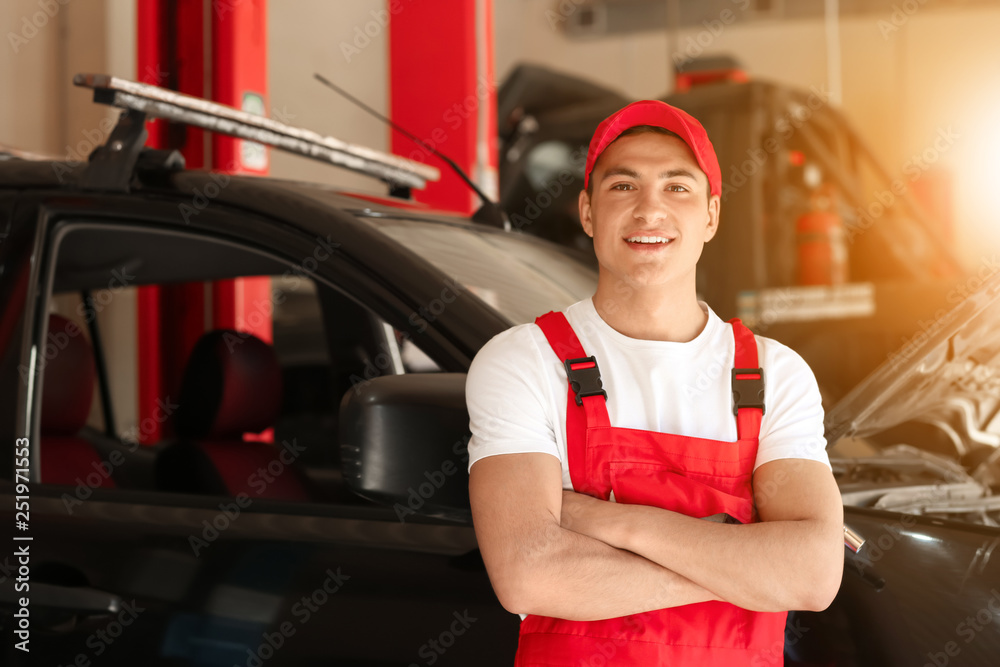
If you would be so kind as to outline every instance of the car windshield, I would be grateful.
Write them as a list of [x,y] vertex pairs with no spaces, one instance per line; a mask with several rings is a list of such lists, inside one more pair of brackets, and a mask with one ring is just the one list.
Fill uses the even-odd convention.
[[374,218],[368,220],[389,236],[423,257],[493,307],[514,324],[526,323],[549,310],[562,310],[576,302],[594,295],[598,275],[593,269],[559,248],[528,235],[498,232],[491,229],[477,230],[462,226],[409,221],[404,219]]

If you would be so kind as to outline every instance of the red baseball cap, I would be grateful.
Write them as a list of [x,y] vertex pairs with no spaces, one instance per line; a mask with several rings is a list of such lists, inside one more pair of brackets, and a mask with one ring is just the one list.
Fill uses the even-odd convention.
[[585,171],[585,187],[589,186],[589,177],[597,160],[604,150],[627,129],[638,126],[647,125],[663,128],[680,136],[692,151],[701,170],[707,175],[711,195],[721,195],[721,171],[715,151],[703,126],[694,118],[682,110],[657,100],[642,100],[630,104],[608,117],[597,127],[589,146]]

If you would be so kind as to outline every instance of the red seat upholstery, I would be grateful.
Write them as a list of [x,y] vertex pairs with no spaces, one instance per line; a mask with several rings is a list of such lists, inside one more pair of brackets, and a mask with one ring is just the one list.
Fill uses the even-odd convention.
[[101,458],[92,443],[79,435],[87,421],[93,395],[95,367],[91,348],[81,328],[61,315],[51,314],[49,318],[48,333],[42,359],[41,464],[41,478],[44,483],[72,485],[83,484],[92,487],[115,487],[114,481],[106,474],[101,474]]
[[258,433],[274,425],[281,407],[282,391],[281,370],[272,347],[255,336],[230,330],[216,330],[204,334],[195,345],[185,369],[176,417],[177,442],[166,464],[170,466],[169,476],[185,475],[187,481],[173,480],[188,487],[173,490],[230,495],[245,493],[251,498],[259,497],[286,500],[306,500],[307,496],[295,459],[296,453],[268,443],[243,440],[243,433]]

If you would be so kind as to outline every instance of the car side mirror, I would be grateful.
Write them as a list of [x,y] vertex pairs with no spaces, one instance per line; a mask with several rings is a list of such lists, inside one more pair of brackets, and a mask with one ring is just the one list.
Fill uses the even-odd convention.
[[382,376],[359,383],[345,394],[340,409],[341,467],[345,484],[355,493],[377,503],[391,505],[401,522],[417,514],[463,522],[471,522],[468,488],[468,462],[469,418],[465,401],[465,373],[434,373]]

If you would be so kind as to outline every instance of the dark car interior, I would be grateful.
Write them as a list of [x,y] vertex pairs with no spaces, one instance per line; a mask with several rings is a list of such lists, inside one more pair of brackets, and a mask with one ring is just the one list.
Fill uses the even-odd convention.
[[[372,503],[344,484],[340,442],[341,408],[357,412],[350,401],[375,377],[436,369],[432,360],[408,368],[399,352],[405,338],[364,306],[270,254],[221,239],[140,227],[109,226],[104,224],[81,224],[68,231],[58,244],[47,337],[67,341],[68,354],[58,353],[43,371],[43,406],[41,418],[42,479],[44,483],[230,497],[241,493],[267,499],[356,505]],[[140,286],[200,283],[247,276],[272,276],[273,344],[250,334],[227,329],[209,329],[197,339],[184,365],[181,382],[167,396],[177,396],[177,408],[163,426],[160,440],[138,444],[113,416],[127,411],[112,402],[101,346],[100,324],[123,294]],[[347,465],[356,478],[360,459],[353,455]],[[108,284],[112,275],[119,275],[118,283]]]

